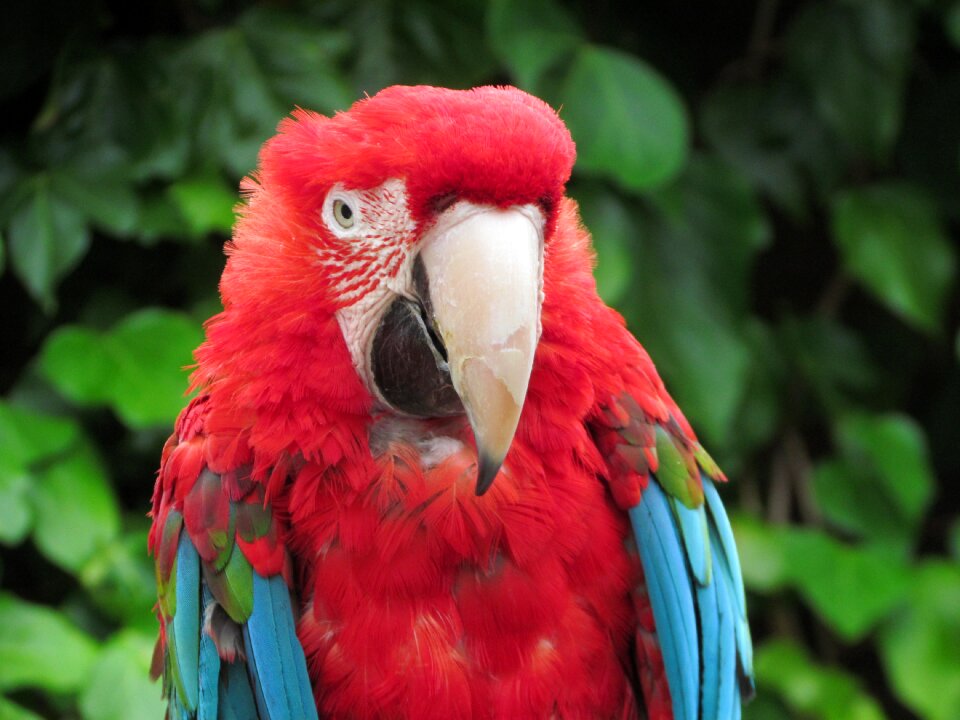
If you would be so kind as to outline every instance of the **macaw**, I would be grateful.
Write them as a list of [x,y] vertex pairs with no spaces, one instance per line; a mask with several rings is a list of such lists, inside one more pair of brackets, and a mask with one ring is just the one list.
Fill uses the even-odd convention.
[[635,718],[697,720],[737,718],[752,685],[752,651],[738,556],[716,485],[725,479],[664,387],[650,358],[596,291],[590,238],[565,190],[575,158],[574,142],[556,111],[515,87],[486,87],[463,91],[423,87],[391,87],[330,118],[298,109],[262,148],[257,171],[242,183],[243,198],[220,285],[223,311],[208,321],[191,382],[195,391],[164,448],[154,495],[149,546],[156,563],[160,633],[153,666],[163,675],[169,718]]

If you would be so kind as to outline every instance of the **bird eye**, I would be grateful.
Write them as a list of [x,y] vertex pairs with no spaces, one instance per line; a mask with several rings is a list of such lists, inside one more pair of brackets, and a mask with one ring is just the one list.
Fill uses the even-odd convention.
[[342,228],[347,229],[351,228],[355,222],[355,213],[352,207],[343,200],[337,198],[333,203],[332,207],[334,219]]

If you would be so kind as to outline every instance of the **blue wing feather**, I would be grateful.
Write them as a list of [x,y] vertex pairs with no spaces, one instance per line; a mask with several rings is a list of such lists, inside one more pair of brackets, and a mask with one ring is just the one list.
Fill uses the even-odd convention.
[[176,568],[176,611],[173,618],[172,629],[172,636],[169,640],[172,662],[176,663],[181,683],[177,688],[180,693],[179,704],[189,713],[196,709],[198,700],[199,658],[200,630],[202,612],[200,606],[200,559],[195,547],[185,532],[181,532],[177,549]]
[[697,648],[697,625],[688,572],[677,573],[677,569],[686,567],[681,543],[675,522],[666,497],[657,483],[651,482],[645,491],[639,504],[630,511],[643,567],[665,668],[676,720],[697,720],[699,704],[699,654]]
[[662,654],[675,717],[679,720],[725,720],[740,716],[741,688],[752,689],[752,653],[741,574],[729,521],[712,481],[703,476],[706,507],[690,509],[668,497],[657,481],[651,481],[638,504],[630,512]]
[[670,498],[670,502],[679,524],[680,533],[691,570],[698,584],[704,586],[709,584],[712,570],[710,546],[708,537],[706,512],[703,506],[693,509],[687,507],[675,498]]
[[202,579],[200,558],[187,533],[183,532],[178,543],[176,569],[176,604],[168,636],[169,663],[175,663],[180,682],[170,683],[170,715],[177,720],[316,720],[318,716],[307,671],[304,653],[296,634],[292,605],[286,583],[280,575],[266,578],[253,571],[253,611],[243,627],[246,661],[239,657],[233,663],[221,661],[214,640],[202,629],[204,608],[216,601]]
[[258,717],[257,705],[253,695],[245,664],[239,659],[236,663],[223,663],[219,685],[219,720],[247,720]]
[[730,522],[718,493],[712,482],[705,480],[704,484],[705,498],[711,520],[711,538],[718,557],[718,565],[726,575],[725,579],[732,599],[731,603],[734,617],[737,651],[737,657],[740,667],[740,680],[743,692],[748,698],[753,696],[753,658],[752,641],[747,618],[745,594],[739,559]]
[[276,610],[275,614],[284,624],[280,634],[287,648],[286,653],[288,665],[294,669],[295,679],[291,679],[289,691],[295,700],[293,689],[297,689],[299,696],[299,704],[294,702],[292,706],[296,716],[306,718],[316,716],[316,705],[313,695],[313,691],[307,671],[305,654],[297,636],[292,607],[290,603],[290,595],[285,582],[273,582],[271,589],[275,597],[274,603]]
[[[282,578],[278,576],[268,579],[254,575],[254,610],[244,629],[248,653],[248,661],[255,670],[256,682],[259,687],[258,704],[262,702],[266,717],[272,720],[294,720],[317,717],[306,675],[304,653],[297,642],[295,648],[289,593]],[[302,672],[297,666],[302,665]]]
[[[201,631],[199,658],[199,698],[197,710],[197,720],[218,720],[219,688],[219,681],[221,661],[214,642],[208,633]],[[204,587],[202,595],[205,610],[214,600],[208,588]]]
[[701,622],[700,629],[700,648],[702,661],[701,700],[703,717],[727,717],[719,714],[720,696],[720,687],[723,671],[722,665],[721,636],[723,629],[721,611],[718,604],[723,601],[718,596],[718,584],[715,580],[707,585],[697,587],[697,603]]
[[736,680],[736,663],[737,647],[735,638],[734,596],[726,576],[723,572],[717,571],[714,580],[718,601],[719,634],[716,641],[718,653],[719,667],[717,678],[717,707],[715,716],[705,715],[705,717],[728,718],[739,712],[740,700],[738,686]]

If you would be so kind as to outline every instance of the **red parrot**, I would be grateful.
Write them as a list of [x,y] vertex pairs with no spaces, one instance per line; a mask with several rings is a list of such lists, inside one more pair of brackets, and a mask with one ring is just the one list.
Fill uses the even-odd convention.
[[590,238],[565,190],[576,153],[568,130],[549,105],[515,88],[489,87],[460,91],[428,87],[391,87],[330,118],[300,109],[264,145],[256,173],[242,183],[243,199],[220,286],[224,310],[208,322],[191,383],[198,393],[181,414],[163,455],[153,500],[150,548],[156,562],[161,630],[154,671],[163,673],[170,718],[637,718],[690,720],[735,718],[752,688],[752,653],[740,570],[730,526],[713,483],[725,480],[666,390],[647,353],[596,293]]

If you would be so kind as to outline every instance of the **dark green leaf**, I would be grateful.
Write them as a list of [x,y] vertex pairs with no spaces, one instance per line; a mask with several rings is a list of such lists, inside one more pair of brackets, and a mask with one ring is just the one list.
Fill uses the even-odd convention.
[[328,114],[345,109],[356,99],[337,64],[350,47],[350,38],[347,33],[307,20],[303,15],[260,6],[252,8],[241,17],[238,23],[251,47],[251,51],[268,79],[273,91],[289,113],[296,105]]
[[118,537],[95,553],[84,566],[80,576],[81,581],[99,608],[129,626],[136,627],[150,633],[155,633],[157,621],[151,609],[156,601],[156,589],[153,563],[147,552],[147,531],[139,531]]
[[687,157],[689,138],[688,122],[682,101],[668,81],[643,61],[631,56],[596,46],[582,46],[578,52],[561,94],[562,116],[567,123],[577,144],[579,169],[612,177],[629,189],[642,190],[662,185],[676,176],[682,169]]
[[757,650],[754,663],[757,681],[760,686],[775,690],[794,711],[806,718],[821,718],[825,720],[883,720],[885,716],[879,704],[863,690],[859,682],[846,672],[836,667],[820,665],[809,657],[802,647],[788,640],[768,642]]
[[956,47],[960,48],[960,2],[955,1],[946,12],[944,22],[947,35]]
[[960,520],[956,520],[950,530],[948,539],[949,549],[953,556],[954,560],[960,563]]
[[544,73],[563,59],[569,56],[582,41],[581,31],[563,9],[551,0],[494,0],[489,7],[487,15],[487,29],[491,47],[500,61],[504,63],[514,76],[518,85],[532,92],[537,92],[539,80]]
[[154,637],[129,630],[117,634],[108,641],[91,671],[89,683],[82,692],[80,699],[80,708],[84,720],[158,720],[164,716],[165,703],[161,698],[158,686],[150,680],[149,673]]
[[122,236],[131,234],[137,229],[140,209],[140,202],[132,185],[122,180],[62,171],[51,174],[51,190],[58,196],[63,198],[75,208],[79,208],[85,217],[98,226],[116,235]]
[[899,131],[902,115],[904,81],[913,41],[913,18],[908,4],[889,0],[873,0],[869,2],[821,2],[806,5],[790,27],[787,38],[787,63],[812,94],[818,112],[828,125],[857,152],[879,161],[887,159]]
[[768,239],[767,221],[750,189],[734,171],[715,160],[694,156],[683,174],[673,184],[651,195],[658,212],[652,222],[637,222],[636,234],[642,253],[636,264],[639,271],[632,296],[624,299],[624,311],[642,343],[646,346],[681,406],[713,446],[724,447],[733,428],[733,418],[742,401],[751,363],[746,327],[739,321],[746,303],[745,284],[756,254]]
[[49,310],[55,305],[54,289],[61,278],[75,266],[88,250],[90,238],[82,213],[74,207],[51,193],[48,179],[42,177],[35,179],[35,188],[29,200],[12,218],[10,228],[10,250],[12,267],[33,297]]
[[653,193],[651,197],[677,232],[689,236],[684,244],[686,249],[686,261],[698,266],[699,275],[740,314],[746,310],[748,282],[754,256],[770,242],[771,228],[764,212],[752,190],[739,173],[718,160],[698,154],[693,156],[678,181]]
[[894,690],[900,699],[921,716],[930,720],[952,720],[960,716],[960,643],[956,642],[960,634],[960,565],[940,562],[929,562],[921,566],[909,590],[908,601],[883,629],[880,646],[881,654]]
[[784,357],[793,365],[792,372],[809,388],[820,405],[833,413],[840,412],[849,405],[851,397],[866,397],[878,384],[879,371],[868,353],[860,337],[838,323],[820,316],[807,319],[786,318],[779,329],[777,343],[784,351]]
[[99,650],[94,641],[52,609],[24,602],[9,594],[0,594],[0,687],[0,691],[29,687],[39,687],[55,692],[75,692],[85,686]]
[[645,274],[640,283],[644,291],[639,298],[635,333],[650,352],[675,397],[701,433],[714,444],[723,445],[731,428],[731,420],[743,397],[750,360],[746,340],[721,307],[703,302],[704,295],[692,295],[673,281],[675,277],[669,275],[654,277]]
[[879,299],[913,325],[929,331],[937,330],[941,322],[945,297],[955,274],[956,254],[948,240],[934,204],[916,186],[888,183],[847,191],[838,197],[832,208],[832,233],[843,256],[845,267]]

